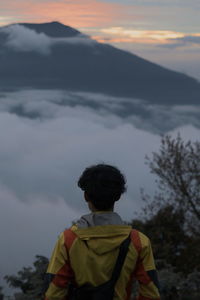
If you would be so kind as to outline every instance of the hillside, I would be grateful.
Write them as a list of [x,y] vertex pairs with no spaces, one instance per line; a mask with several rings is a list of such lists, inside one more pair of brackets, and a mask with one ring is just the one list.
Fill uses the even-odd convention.
[[23,23],[0,27],[0,89],[23,88],[62,89],[78,91],[86,91],[124,97],[143,99],[152,103],[165,104],[200,104],[200,84],[194,79],[181,73],[172,71],[143,59],[131,53],[118,49],[107,44],[99,43],[82,34],[78,31],[70,27],[57,22],[52,23],[34,24]]

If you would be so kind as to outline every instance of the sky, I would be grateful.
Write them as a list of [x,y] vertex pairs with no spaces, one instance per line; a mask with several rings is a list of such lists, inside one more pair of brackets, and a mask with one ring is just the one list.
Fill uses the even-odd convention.
[[[24,266],[31,265],[36,254],[49,256],[59,233],[81,215],[87,213],[88,209],[81,192],[76,183],[82,171],[89,165],[104,162],[118,166],[126,176],[128,188],[126,193],[116,207],[117,212],[127,221],[132,219],[142,206],[140,192],[143,187],[147,193],[153,194],[155,187],[155,180],[145,163],[145,157],[160,148],[160,134],[156,130],[161,122],[172,125],[175,129],[170,129],[170,133],[175,137],[179,131],[184,139],[199,139],[199,118],[194,115],[199,112],[199,108],[190,106],[165,108],[140,104],[145,113],[152,116],[151,120],[139,118],[138,114],[124,120],[114,112],[121,110],[119,100],[103,95],[85,94],[65,94],[61,91],[51,91],[27,90],[0,94],[0,202],[1,206],[0,213],[1,256],[0,265],[0,286],[3,275],[14,274]],[[177,69],[200,79],[200,21],[199,14],[200,4],[199,0],[120,0],[116,1],[78,0],[67,1],[63,0],[54,1],[46,0],[1,0],[0,5],[0,26],[21,22],[32,22],[36,23],[58,21],[80,30],[99,42],[111,44],[173,69]],[[49,41],[43,38],[32,45],[33,35],[30,39],[29,45],[39,51],[48,52]],[[27,114],[40,113],[38,118],[33,119],[20,116],[13,112],[17,103]],[[102,108],[97,111],[81,104],[80,99],[86,104],[86,99],[102,103]],[[60,106],[63,100],[75,101],[75,105]],[[19,47],[23,44],[15,42],[14,47]]]
[[200,20],[199,16],[200,4],[199,0],[98,0],[59,0],[55,1],[49,0],[5,0],[0,2],[0,26],[12,23],[21,22],[40,22],[59,21],[65,24],[73,27],[91,36],[99,42],[108,43],[134,53],[154,62],[161,64],[169,68],[181,71],[200,80]]

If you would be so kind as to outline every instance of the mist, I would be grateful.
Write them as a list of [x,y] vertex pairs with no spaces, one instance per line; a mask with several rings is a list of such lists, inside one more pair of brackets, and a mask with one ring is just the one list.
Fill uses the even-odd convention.
[[187,125],[191,125],[200,128],[200,107],[197,105],[162,105],[152,104],[139,99],[115,97],[104,94],[91,93],[85,92],[77,92],[58,90],[47,90],[27,89],[10,92],[0,92],[0,111],[10,113],[26,119],[36,119],[41,121],[47,119],[56,119],[63,117],[73,116],[77,118],[86,119],[91,119],[97,123],[103,124],[108,127],[120,124],[131,124],[135,127],[156,134],[162,134],[175,129],[175,128]]
[[[126,175],[128,190],[116,206],[116,210],[124,220],[129,221],[140,213],[142,205],[140,193],[141,188],[152,195],[155,189],[155,180],[145,163],[145,156],[159,149],[160,141],[160,132],[163,132],[163,122],[171,122],[172,131],[167,131],[175,137],[179,131],[184,139],[198,139],[200,130],[192,125],[197,121],[198,108],[192,106],[184,107],[173,106],[168,113],[165,107],[154,106],[154,113],[150,118],[148,114],[141,114],[136,110],[125,114],[121,112],[128,109],[127,104],[153,111],[153,107],[147,105],[139,100],[121,99],[98,94],[65,92],[57,91],[24,90],[0,94],[0,201],[1,205],[0,214],[1,254],[1,277],[7,274],[14,274],[24,266],[31,265],[36,254],[49,256],[59,233],[69,226],[73,220],[77,219],[83,214],[88,213],[88,208],[83,198],[82,192],[77,186],[77,180],[85,168],[91,165],[104,162],[118,167]],[[187,120],[188,126],[182,126]]]
[[14,25],[7,26],[0,28],[0,33],[6,34],[7,38],[5,44],[6,47],[12,49],[16,51],[27,52],[31,52],[31,51],[39,53],[43,55],[47,55],[51,53],[51,49],[54,45],[61,44],[81,44],[87,46],[92,46],[96,44],[96,41],[92,40],[86,35],[82,34],[78,34],[74,37],[62,37],[64,38],[56,37],[51,37],[43,33],[39,33],[34,30],[22,25],[18,24],[12,24]]

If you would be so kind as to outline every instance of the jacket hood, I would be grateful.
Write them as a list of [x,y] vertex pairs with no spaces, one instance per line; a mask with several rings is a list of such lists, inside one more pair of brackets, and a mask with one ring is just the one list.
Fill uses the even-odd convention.
[[99,212],[83,216],[72,228],[76,235],[82,240],[84,240],[88,247],[97,254],[100,255],[112,251],[120,246],[123,241],[127,238],[131,230],[131,226],[124,225],[124,223],[118,214],[113,212],[106,212],[101,213]]
[[97,212],[84,215],[76,222],[77,227],[80,228],[86,228],[95,226],[108,225],[123,225],[124,223],[121,218],[117,213],[110,211],[104,212],[106,211],[99,211]]

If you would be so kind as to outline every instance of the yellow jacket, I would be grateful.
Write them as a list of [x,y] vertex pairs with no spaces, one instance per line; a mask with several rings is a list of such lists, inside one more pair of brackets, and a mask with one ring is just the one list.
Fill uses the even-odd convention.
[[107,281],[111,278],[112,272],[118,255],[120,243],[128,237],[131,231],[131,243],[119,278],[116,284],[114,300],[128,300],[131,296],[132,285],[135,279],[139,282],[139,291],[138,300],[145,300],[160,299],[157,283],[155,267],[150,241],[144,234],[133,229],[128,225],[104,225],[81,228],[74,224],[70,229],[65,230],[60,236],[53,252],[48,268],[47,273],[51,279],[49,286],[47,290],[45,300],[63,300],[67,299],[69,283],[73,283],[77,286],[81,286],[87,283],[97,286]]

